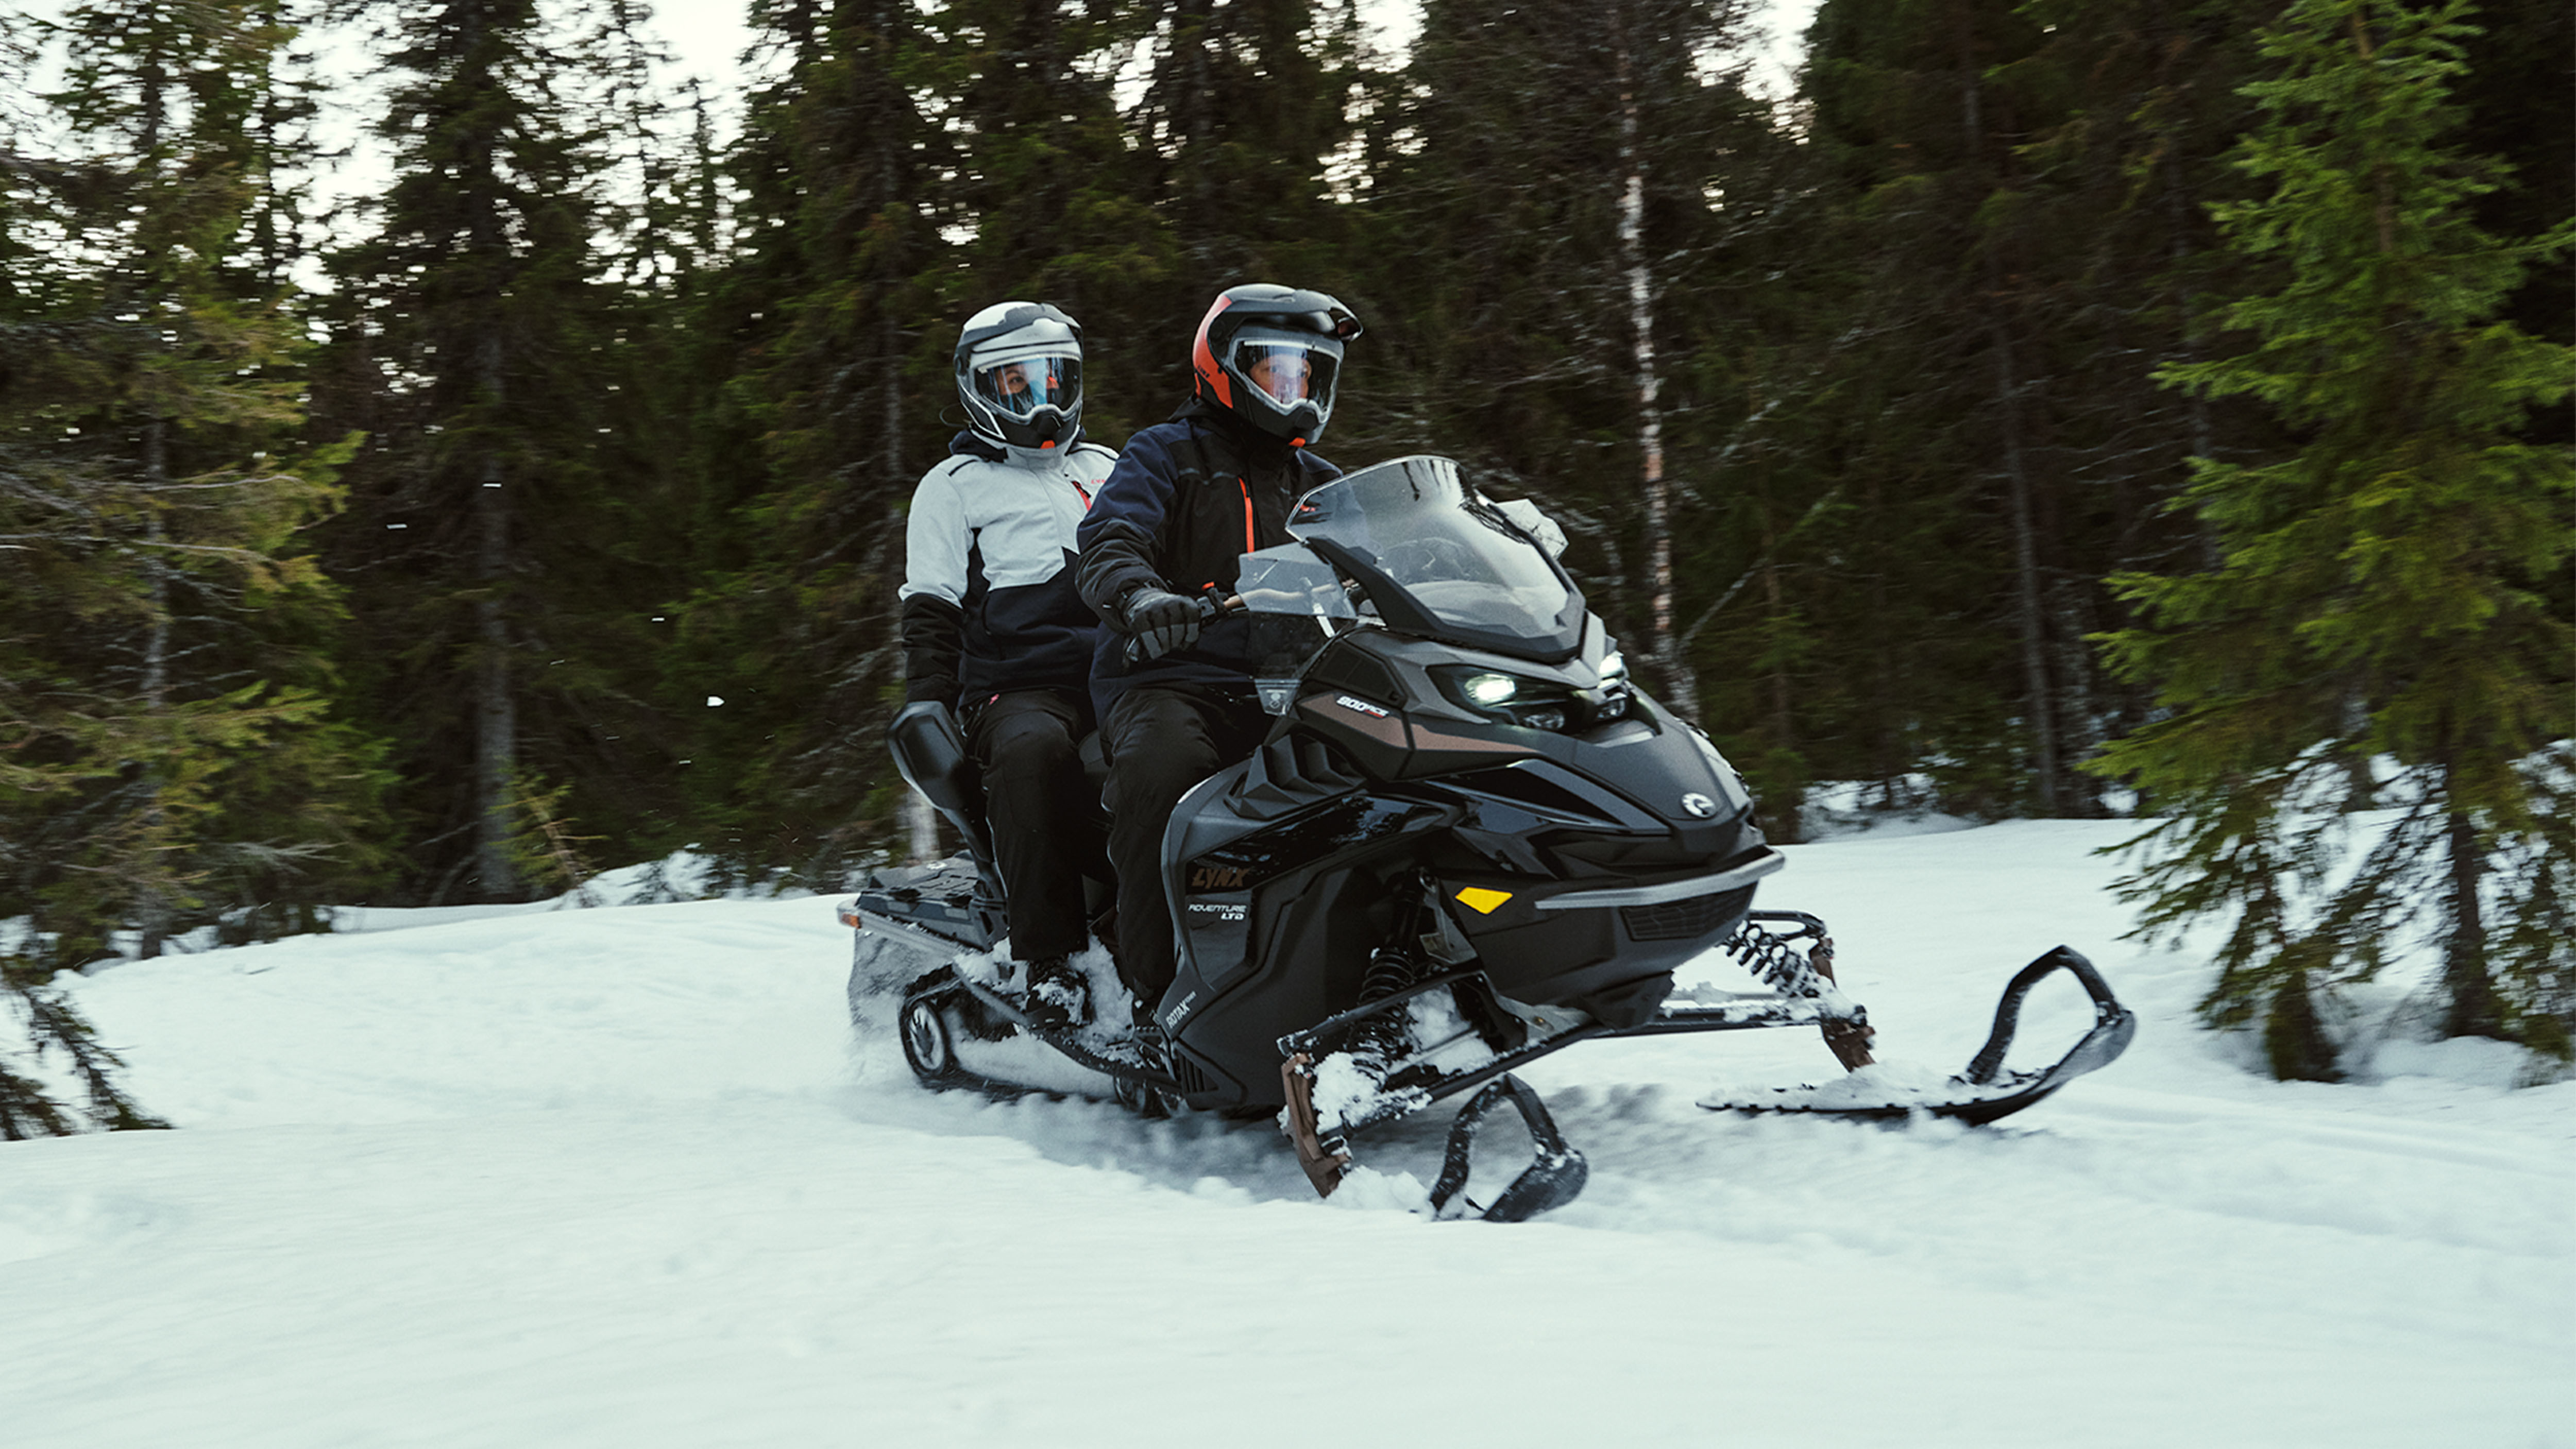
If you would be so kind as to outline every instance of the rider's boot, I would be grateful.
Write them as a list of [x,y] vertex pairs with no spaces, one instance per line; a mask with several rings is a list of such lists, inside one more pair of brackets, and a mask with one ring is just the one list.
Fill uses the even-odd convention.
[[1054,955],[1023,963],[1026,987],[1023,1011],[1035,1025],[1052,1030],[1069,1029],[1089,1019],[1087,981],[1065,956]]

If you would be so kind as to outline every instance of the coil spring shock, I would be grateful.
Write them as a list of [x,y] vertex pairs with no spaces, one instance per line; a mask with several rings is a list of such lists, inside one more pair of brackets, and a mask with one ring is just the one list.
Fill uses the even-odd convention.
[[1399,993],[1422,980],[1426,964],[1399,943],[1417,938],[1422,931],[1431,889],[1430,882],[1417,873],[1413,879],[1417,890],[1401,905],[1388,938],[1390,944],[1372,950],[1359,984],[1358,1001],[1362,1006]]
[[[1816,998],[1835,980],[1833,943],[1820,919],[1798,912],[1754,912],[1720,948],[1739,961],[1756,979],[1787,996]],[[1856,1004],[1848,1017],[1832,1017],[1819,1022],[1822,1038],[1847,1071],[1873,1064],[1871,1046],[1876,1032]],[[1756,923],[1764,919],[1794,922],[1796,930],[1779,934]],[[1815,943],[1803,954],[1793,943],[1809,939]]]
[[1831,980],[1829,966],[1821,973],[1807,955],[1794,948],[1793,941],[1812,935],[1817,941],[1816,953],[1829,963],[1832,945],[1817,926],[1802,924],[1802,930],[1787,937],[1760,926],[1750,916],[1721,947],[1759,981],[1786,995],[1810,998],[1823,994],[1822,982]]
[[1380,948],[1372,953],[1361,978],[1358,1000],[1363,1005],[1394,995],[1414,984],[1419,975],[1419,966],[1405,953],[1395,948]]

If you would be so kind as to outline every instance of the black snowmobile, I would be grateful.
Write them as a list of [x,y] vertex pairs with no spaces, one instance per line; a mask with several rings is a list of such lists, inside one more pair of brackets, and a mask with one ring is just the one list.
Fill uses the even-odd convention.
[[[931,868],[880,871],[840,913],[845,924],[919,951],[926,969],[904,989],[896,1012],[907,1062],[930,1086],[1094,1092],[1145,1110],[1277,1114],[1319,1193],[1341,1180],[1354,1135],[1466,1092],[1432,1196],[1434,1212],[1455,1213],[1478,1124],[1505,1103],[1527,1124],[1534,1160],[1480,1215],[1518,1220],[1573,1199],[1588,1170],[1514,1069],[1585,1039],[1814,1027],[1847,1071],[1872,1063],[1866,1012],[1837,989],[1825,924],[1800,912],[1752,910],[1757,883],[1786,863],[1761,837],[1739,776],[1705,736],[1634,687],[1612,640],[1553,556],[1438,457],[1411,457],[1357,472],[1306,495],[1291,514],[1292,544],[1245,555],[1233,599],[1252,625],[1263,706],[1278,719],[1260,750],[1187,794],[1163,836],[1165,886],[1180,947],[1177,980],[1152,1012],[1163,1040],[1140,1046],[1108,1002],[1086,1029],[1034,1027],[990,956],[1004,921],[971,770],[944,707],[910,705],[890,732],[898,767],[957,828],[968,850]],[[2024,968],[2007,986],[1988,1042],[1942,1092],[1912,1096],[1807,1088],[1701,1104],[1719,1110],[1900,1117],[1916,1111],[1981,1124],[2020,1110],[2121,1055],[2136,1024],[2086,958],[2061,945]],[[2072,974],[2094,1005],[2093,1026],[2059,1061],[2039,1071],[2003,1068],[2023,999],[2055,971]],[[1674,990],[1675,969],[1714,948],[1751,974],[1744,991]]]

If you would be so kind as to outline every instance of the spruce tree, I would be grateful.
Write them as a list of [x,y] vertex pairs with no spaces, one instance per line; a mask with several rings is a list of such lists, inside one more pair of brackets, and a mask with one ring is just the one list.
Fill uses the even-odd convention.
[[[335,503],[331,474],[345,447],[300,448],[303,324],[263,256],[259,223],[278,146],[258,118],[275,113],[278,54],[290,34],[261,7],[240,4],[73,6],[52,28],[67,80],[48,100],[73,157],[42,161],[9,137],[6,193],[0,196],[0,548],[0,820],[0,973],[40,1052],[62,1054],[88,1095],[81,1113],[46,1108],[26,1076],[0,1072],[0,1132],[155,1125],[113,1086],[114,1059],[48,981],[55,971],[125,954],[155,955],[180,933],[217,921],[239,936],[310,925],[317,901],[362,873],[372,826],[367,742],[324,712],[336,604],[297,535]],[[251,908],[265,897],[296,920]]]
[[1116,63],[1148,29],[1145,7],[1101,7],[1075,12],[1045,0],[953,0],[932,15],[932,53],[957,164],[954,179],[940,189],[942,223],[959,244],[935,253],[923,296],[942,310],[924,323],[934,343],[979,308],[1007,298],[1034,298],[1056,303],[1085,325],[1086,435],[1113,446],[1172,407],[1169,372],[1181,348],[1154,320],[1188,300],[1172,287],[1179,261],[1173,216],[1153,204],[1152,154],[1129,146],[1115,96]]
[[[1847,558],[1859,589],[1822,605],[1836,616],[1825,628],[1860,675],[1849,691],[1873,736],[1915,738],[1949,808],[1967,813],[2093,814],[2092,785],[2069,768],[2094,730],[2087,586],[2090,574],[2058,432],[2064,393],[2053,343],[2062,315],[2063,247],[2090,232],[2092,217],[2047,226],[2029,144],[2062,124],[2076,91],[2036,58],[2048,36],[2041,16],[2009,0],[1823,0],[1802,88],[1814,107],[1814,138],[1842,196],[1835,248],[1851,248],[1847,296],[1817,299],[1844,322],[1827,383],[1839,425],[1824,436],[1855,508]],[[1843,612],[1861,597],[1893,606],[1883,618]]]
[[371,717],[396,739],[404,845],[399,900],[514,900],[558,886],[542,842],[555,790],[579,819],[613,824],[620,848],[660,846],[670,810],[654,801],[659,708],[653,700],[654,603],[675,590],[651,543],[664,490],[650,433],[621,432],[635,352],[614,270],[600,180],[613,163],[603,135],[615,117],[595,101],[618,75],[611,14],[579,7],[553,25],[532,0],[383,0],[364,9],[389,47],[390,99],[376,132],[392,151],[394,177],[375,209],[375,229],[332,254],[331,362],[318,393],[329,424],[364,431],[368,441],[350,468],[351,507],[330,533],[331,567],[350,583],[358,624],[352,683]]
[[891,820],[900,788],[881,745],[898,658],[892,621],[902,559],[898,508],[946,439],[938,415],[952,393],[944,362],[953,327],[928,282],[945,247],[938,234],[939,176],[952,162],[951,140],[927,107],[945,100],[912,84],[933,54],[923,14],[904,0],[775,1],[753,15],[774,77],[753,96],[732,172],[741,189],[738,255],[708,296],[703,331],[724,340],[717,397],[706,413],[699,555],[677,646],[666,654],[672,693],[723,701],[700,710],[685,775],[698,842],[737,880],[781,870],[816,886],[838,885]]
[[[2331,1043],[2313,1026],[2319,994],[2380,969],[2411,928],[2430,923],[2439,942],[2443,1033],[2515,1037],[2563,1051],[2576,982],[2566,922],[2570,867],[2571,620],[2541,590],[2568,566],[2576,469],[2565,449],[2516,437],[2529,412],[2567,398],[2572,356],[2497,317],[2524,270],[2576,241],[2566,220],[2541,237],[2494,237],[2476,224],[2475,203],[2500,183],[2497,165],[2453,146],[2469,4],[2299,0],[2261,38],[2274,73],[2245,89],[2264,112],[2236,161],[2268,193],[2218,210],[2228,245],[2271,271],[2271,285],[2231,304],[2225,321],[2253,339],[2242,355],[2166,369],[2175,386],[2262,402],[2302,440],[2268,462],[2196,461],[2188,501],[2215,538],[2219,562],[2202,573],[2122,575],[2114,582],[2147,621],[2107,640],[2117,670],[2154,686],[2170,717],[2111,746],[2099,768],[2135,781],[2170,818],[2139,839],[2150,861],[2124,883],[2152,934],[2232,912],[2205,1014],[2220,1026],[2263,1021],[2276,1075],[2331,1076]],[[2356,861],[2346,861],[2344,807],[2369,788],[2396,820]],[[2384,759],[2394,778],[2361,784],[2344,759]]]
[[[1126,120],[1148,174],[1144,190],[1170,232],[1174,255],[1168,282],[1126,324],[1157,370],[1134,383],[1142,388],[1140,422],[1152,422],[1188,394],[1187,348],[1198,323],[1217,292],[1248,281],[1317,288],[1343,296],[1368,323],[1377,299],[1359,291],[1349,261],[1350,209],[1334,203],[1326,169],[1352,138],[1347,92],[1356,81],[1353,12],[1312,0],[1149,0],[1134,7],[1150,26],[1144,92]],[[1342,395],[1359,400],[1366,389],[1367,354],[1358,351]]]

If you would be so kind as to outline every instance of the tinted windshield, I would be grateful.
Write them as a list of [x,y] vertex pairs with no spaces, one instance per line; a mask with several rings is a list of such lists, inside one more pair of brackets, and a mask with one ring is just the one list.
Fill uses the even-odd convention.
[[1463,484],[1456,463],[1436,457],[1409,457],[1356,472],[1305,495],[1288,519],[1288,532],[1361,586],[1360,613],[1373,613],[1391,629],[1523,657],[1559,661],[1580,648],[1585,608],[1581,595],[1543,549]]

